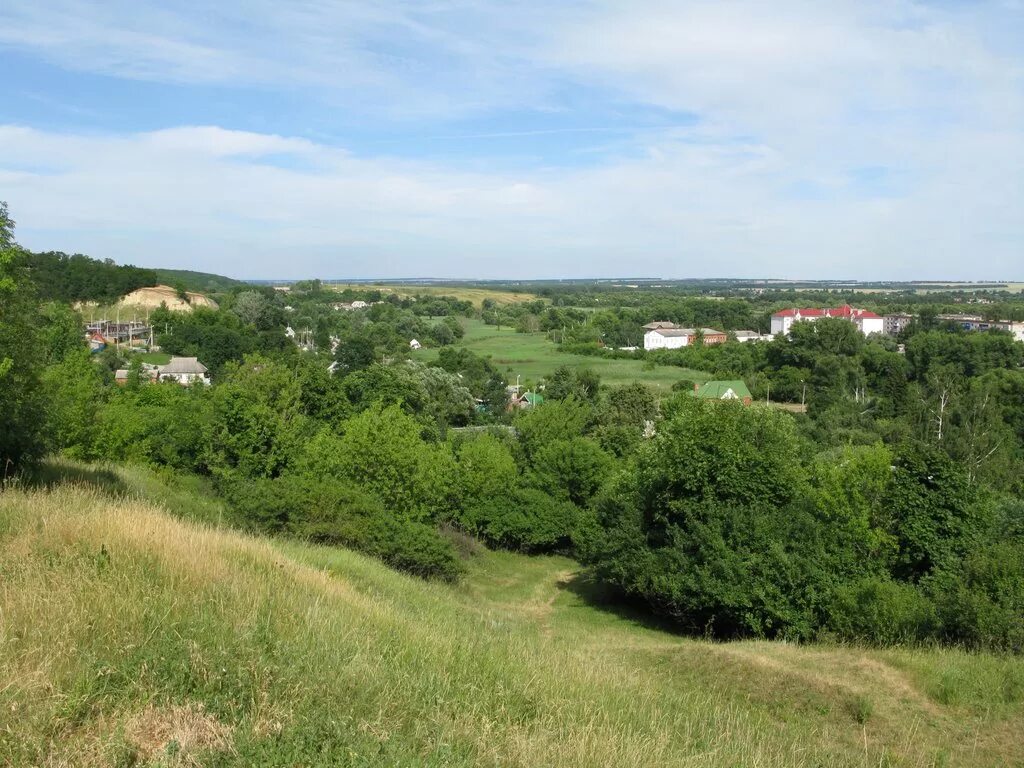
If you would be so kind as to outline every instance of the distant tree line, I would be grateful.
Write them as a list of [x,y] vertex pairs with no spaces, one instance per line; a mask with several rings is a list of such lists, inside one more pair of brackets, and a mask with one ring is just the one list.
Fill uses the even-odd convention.
[[124,295],[142,287],[154,286],[159,283],[157,273],[153,270],[127,265],[118,265],[110,260],[97,260],[81,254],[71,255],[53,251],[40,253],[25,252],[24,263],[30,274],[40,299],[66,302],[93,301],[111,304]]

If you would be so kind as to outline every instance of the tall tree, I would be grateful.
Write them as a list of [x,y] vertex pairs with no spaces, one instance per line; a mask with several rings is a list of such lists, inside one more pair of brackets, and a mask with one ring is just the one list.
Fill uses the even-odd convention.
[[37,301],[25,264],[25,254],[14,240],[14,221],[9,217],[7,203],[0,202],[0,405],[0,479],[5,478],[20,465],[39,456],[43,449],[44,409],[39,384],[41,364],[40,351],[36,336],[39,322]]

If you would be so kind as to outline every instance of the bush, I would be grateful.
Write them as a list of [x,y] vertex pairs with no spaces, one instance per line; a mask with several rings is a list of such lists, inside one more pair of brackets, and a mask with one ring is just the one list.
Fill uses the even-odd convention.
[[937,617],[931,601],[915,586],[894,581],[885,577],[866,577],[857,581],[842,585],[836,589],[829,610],[828,628],[844,640],[886,645],[917,642],[932,636],[937,626]]
[[368,522],[363,539],[355,547],[380,559],[391,567],[425,578],[434,578],[450,582],[456,581],[464,570],[450,541],[441,536],[436,529],[428,525],[387,514],[372,517]]
[[298,462],[299,471],[305,476],[342,478],[381,499],[389,510],[396,514],[422,521],[443,518],[459,504],[455,462],[447,445],[428,444],[420,436],[420,425],[397,406],[382,408],[374,406],[342,424],[344,433],[340,438],[328,430],[321,430],[306,446]]
[[590,518],[588,514],[569,502],[555,499],[540,489],[515,489],[504,496],[492,497],[468,506],[463,515],[464,524],[470,531],[495,546],[528,553],[555,552],[572,552],[578,537],[584,534]]
[[819,564],[825,560],[820,527],[800,493],[804,485],[798,442],[789,416],[764,408],[700,400],[684,395],[666,404],[667,417],[655,438],[642,445],[629,465],[599,496],[594,506],[602,531],[587,544],[582,555],[600,580],[643,600],[691,631],[727,637],[740,635],[808,637],[815,631],[818,603],[832,578]]
[[589,438],[577,437],[566,440],[555,440],[540,447],[533,456],[532,480],[535,485],[552,496],[567,499],[580,506],[586,506],[610,473],[613,461],[597,442]]
[[272,479],[222,481],[221,490],[239,523],[253,529],[271,533],[285,534],[322,544],[348,547],[379,558],[392,567],[423,577],[454,581],[463,570],[453,546],[433,527],[390,513],[376,497],[342,482],[296,475],[287,475]]
[[925,584],[935,600],[943,638],[977,648],[1024,652],[1024,541],[1010,539],[983,546],[969,553],[954,567],[944,568]]

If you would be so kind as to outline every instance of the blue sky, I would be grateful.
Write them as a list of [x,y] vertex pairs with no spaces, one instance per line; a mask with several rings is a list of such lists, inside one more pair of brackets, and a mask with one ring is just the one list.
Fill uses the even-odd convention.
[[20,242],[33,249],[58,249],[131,263],[208,270],[239,277],[401,277],[530,278],[634,275],[892,279],[1024,279],[1024,5],[1018,1],[912,3],[901,0],[568,2],[437,0],[380,3],[254,0],[243,4],[144,0],[6,0],[0,7],[0,65],[6,89],[0,103],[0,197],[10,204]]

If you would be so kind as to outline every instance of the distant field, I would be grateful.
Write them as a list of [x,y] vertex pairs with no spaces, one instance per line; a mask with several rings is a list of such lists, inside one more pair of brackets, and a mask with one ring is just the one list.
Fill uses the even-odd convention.
[[[467,335],[459,344],[479,354],[491,356],[493,362],[512,383],[518,374],[524,381],[535,382],[564,364],[573,368],[591,368],[601,376],[602,383],[613,385],[627,384],[636,381],[646,384],[660,393],[667,393],[675,382],[684,379],[703,382],[711,377],[705,372],[668,366],[658,366],[648,370],[641,360],[621,360],[577,355],[564,353],[542,333],[523,334],[506,327],[499,329],[477,320],[463,320]],[[414,358],[426,361],[434,359],[437,354],[437,349],[424,349],[413,353]]]
[[405,285],[388,284],[384,285],[361,283],[331,283],[329,287],[341,290],[348,288],[355,290],[378,290],[384,293],[393,293],[401,297],[417,295],[452,296],[462,300],[470,301],[479,309],[484,299],[491,299],[500,305],[536,300],[537,294],[458,286],[418,285],[413,284]]

